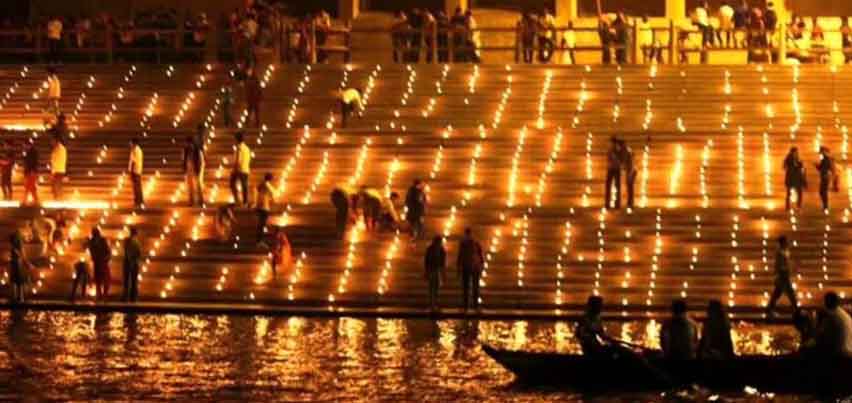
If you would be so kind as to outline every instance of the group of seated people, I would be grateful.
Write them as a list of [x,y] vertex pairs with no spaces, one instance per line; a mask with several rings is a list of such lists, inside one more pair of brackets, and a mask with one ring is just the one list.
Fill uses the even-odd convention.
[[[660,338],[661,354],[666,358],[677,360],[700,359],[722,359],[731,358],[736,355],[731,335],[731,325],[720,301],[714,299],[708,305],[706,318],[700,330],[696,322],[689,317],[686,300],[679,299],[672,302],[671,317],[663,323]],[[852,357],[852,318],[841,306],[841,298],[834,292],[827,292],[824,297],[824,306],[814,318],[803,310],[796,310],[793,317],[794,325],[800,336],[800,344],[797,354],[807,358],[816,357]],[[601,316],[604,302],[600,296],[592,296],[588,299],[585,313],[577,325],[575,333],[580,343],[584,355],[604,359],[635,355],[630,344],[608,336],[604,328]]]
[[340,185],[331,192],[331,200],[337,212],[338,222],[338,234],[341,238],[346,226],[356,224],[362,217],[365,228],[368,232],[383,231],[393,231],[399,228],[400,218],[395,205],[399,202],[399,195],[395,192],[386,195],[374,188],[362,186],[356,191],[348,186]]

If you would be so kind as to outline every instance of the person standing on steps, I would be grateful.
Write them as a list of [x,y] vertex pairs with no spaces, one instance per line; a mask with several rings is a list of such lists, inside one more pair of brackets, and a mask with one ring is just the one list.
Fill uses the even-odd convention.
[[360,116],[360,112],[363,108],[362,97],[363,93],[360,89],[352,88],[347,88],[341,91],[339,102],[341,112],[341,127],[346,129],[349,117],[353,112],[357,112]]
[[80,297],[85,298],[88,284],[90,278],[88,265],[86,263],[84,259],[81,259],[74,264],[74,271],[75,273],[72,284],[72,288],[70,298],[70,302],[72,303],[76,300],[78,288]]
[[11,294],[10,298],[11,302],[18,303],[23,302],[25,298],[25,287],[29,280],[29,268],[30,264],[23,249],[23,241],[20,231],[15,231],[9,236],[10,244],[9,279],[11,286]]
[[[240,131],[235,134],[235,142],[232,171],[230,178],[230,185],[232,196],[236,205],[248,206],[248,184],[252,154],[250,148],[245,144],[244,137],[244,133]],[[236,188],[239,183],[240,189]]]
[[112,253],[108,242],[101,234],[99,228],[93,228],[91,238],[87,241],[87,246],[94,268],[94,273],[96,289],[96,295],[98,300],[103,300],[108,297],[111,278],[109,263]]
[[823,146],[819,149],[820,159],[815,165],[820,175],[820,179],[819,194],[822,202],[823,210],[827,211],[829,208],[829,187],[831,186],[835,192],[839,190],[838,179],[834,162],[829,149]]
[[621,155],[620,157],[625,175],[625,183],[627,190],[627,202],[626,204],[628,209],[632,209],[634,206],[634,196],[635,182],[637,175],[634,162],[634,155],[632,149],[627,145],[625,141],[621,141],[620,147],[621,149]]
[[185,183],[187,188],[188,204],[191,207],[198,205],[204,205],[203,180],[203,175],[205,164],[205,158],[203,148],[191,137],[187,137],[183,152],[183,170],[185,178]]
[[253,117],[254,119],[254,127],[259,129],[261,125],[260,109],[263,96],[261,83],[254,68],[249,68],[248,72],[248,76],[245,81],[245,95],[247,106],[247,121]]
[[60,107],[61,93],[61,82],[54,67],[48,67],[47,71],[48,75],[47,79],[48,91],[48,105],[47,112],[53,115],[58,115],[61,111]]
[[797,296],[791,280],[793,269],[793,264],[787,238],[783,235],[778,238],[778,248],[776,252],[774,265],[775,273],[774,289],[767,305],[767,316],[773,316],[777,302],[783,294],[787,297],[794,310],[798,309]]
[[143,170],[144,154],[138,138],[132,138],[130,145],[130,153],[128,165],[128,171],[130,174],[134,197],[134,206],[138,208],[144,206],[144,197],[142,185],[142,174]]
[[272,206],[275,201],[275,196],[277,191],[272,184],[273,176],[271,173],[266,173],[261,183],[259,183],[256,189],[256,210],[257,216],[256,239],[257,244],[262,247],[266,247],[265,238],[266,230]]
[[415,179],[411,187],[408,189],[405,200],[406,212],[406,220],[410,224],[412,241],[419,240],[423,233],[423,219],[425,215],[427,202],[427,197],[425,191],[425,184],[419,179]]
[[0,188],[2,188],[3,200],[12,200],[13,196],[13,183],[12,181],[14,168],[16,163],[16,156],[14,144],[11,140],[7,139],[3,143],[2,149],[0,149]]
[[138,298],[138,278],[142,253],[141,246],[138,240],[138,229],[134,227],[129,229],[129,235],[124,241],[123,276],[123,288],[124,286],[122,302],[136,302]]
[[480,291],[480,278],[484,265],[484,259],[482,247],[478,241],[474,239],[471,228],[465,228],[464,237],[460,240],[458,248],[457,269],[462,282],[463,297],[462,302],[463,308],[466,312],[471,306],[475,309],[479,309]]
[[430,308],[433,313],[439,311],[439,303],[438,298],[440,285],[442,281],[446,281],[446,251],[443,244],[443,237],[439,235],[434,237],[432,242],[426,251],[424,259],[425,276],[428,284]]
[[54,199],[58,201],[62,199],[63,182],[66,180],[67,162],[67,150],[61,139],[53,138],[51,141],[52,149],[50,159],[51,185]]
[[334,188],[330,195],[331,202],[335,208],[336,213],[335,217],[336,229],[336,237],[340,240],[344,239],[346,231],[347,225],[349,223],[351,206],[350,205],[350,192],[343,186],[339,186]]
[[[611,208],[620,209],[621,205],[621,186],[622,152],[619,139],[614,136],[611,139],[611,146],[607,153],[607,171],[605,185],[605,198],[604,202],[606,210]],[[615,188],[615,195],[613,199],[613,188]]]
[[799,156],[797,147],[791,147],[784,161],[783,166],[785,173],[785,184],[786,190],[785,207],[788,212],[791,208],[792,194],[795,191],[797,208],[802,208],[804,190],[806,187],[806,177],[804,165]]
[[[39,157],[37,149],[32,141],[28,141],[26,145],[23,161],[23,165],[25,178],[24,189],[24,198],[22,204],[26,205],[30,204],[35,205],[40,205],[38,194]],[[29,200],[33,201],[30,203],[27,201]]]

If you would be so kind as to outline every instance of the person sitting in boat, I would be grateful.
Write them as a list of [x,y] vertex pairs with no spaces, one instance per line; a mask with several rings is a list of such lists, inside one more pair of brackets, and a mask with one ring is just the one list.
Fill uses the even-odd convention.
[[688,359],[694,359],[696,356],[698,336],[697,325],[688,317],[687,312],[688,309],[686,301],[682,299],[677,299],[672,302],[672,317],[663,324],[661,334],[661,346],[665,357],[669,359],[683,360]]
[[607,336],[603,327],[601,316],[603,305],[603,298],[599,296],[590,296],[587,301],[586,309],[584,314],[577,324],[575,333],[579,341],[584,355],[589,356],[599,356],[608,353],[611,349],[610,338]]
[[836,357],[852,357],[852,319],[848,313],[840,306],[840,297],[834,292],[827,292],[824,297],[824,311],[816,333],[816,351],[820,354]]
[[798,352],[801,354],[805,354],[811,352],[815,346],[815,342],[816,330],[813,315],[809,312],[798,308],[793,314],[792,322],[794,327],[799,335],[799,345]]
[[703,325],[701,335],[699,346],[699,357],[707,359],[725,359],[734,357],[735,353],[731,336],[731,326],[720,300],[711,300],[708,305],[707,312],[707,317]]

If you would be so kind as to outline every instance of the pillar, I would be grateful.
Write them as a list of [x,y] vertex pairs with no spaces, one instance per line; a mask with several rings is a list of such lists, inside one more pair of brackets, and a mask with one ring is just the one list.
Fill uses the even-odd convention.
[[686,18],[686,0],[666,0],[665,5],[666,17],[670,19],[679,20]]
[[444,0],[445,7],[445,11],[448,16],[452,16],[456,8],[460,7],[462,10],[467,11],[469,8],[470,4],[469,0]]
[[349,20],[353,20],[359,16],[360,10],[360,0],[338,0],[338,18],[345,21]]
[[555,14],[557,25],[561,27],[567,25],[567,22],[575,20],[578,16],[578,0],[555,0]]

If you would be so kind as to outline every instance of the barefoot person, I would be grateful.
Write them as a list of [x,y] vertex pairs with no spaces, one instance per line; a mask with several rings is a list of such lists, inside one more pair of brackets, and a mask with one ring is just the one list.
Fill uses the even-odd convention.
[[787,296],[794,310],[798,307],[797,296],[791,279],[793,268],[793,264],[787,238],[783,235],[778,238],[778,248],[775,255],[775,261],[774,265],[775,271],[775,276],[774,289],[767,306],[767,315],[772,316],[775,310],[777,302],[782,295]]

